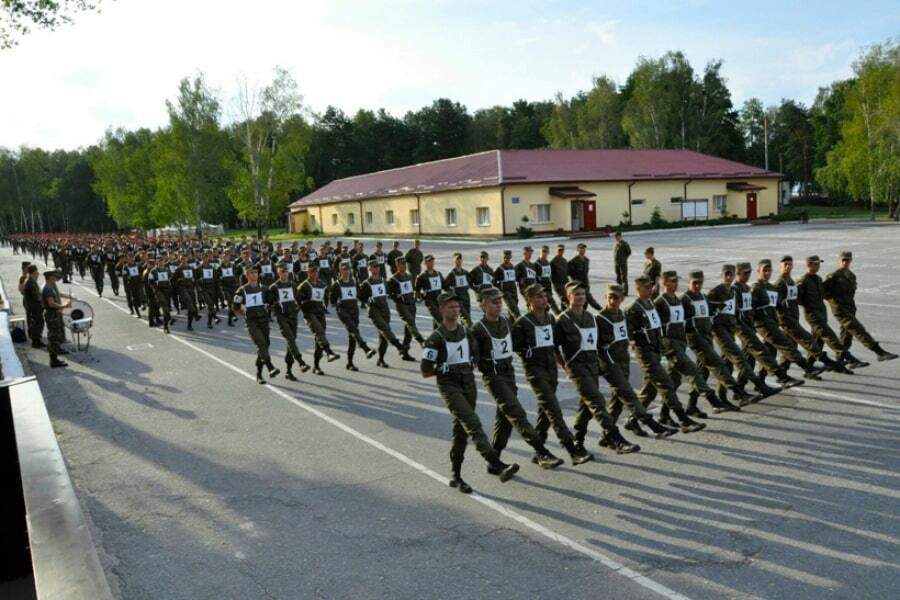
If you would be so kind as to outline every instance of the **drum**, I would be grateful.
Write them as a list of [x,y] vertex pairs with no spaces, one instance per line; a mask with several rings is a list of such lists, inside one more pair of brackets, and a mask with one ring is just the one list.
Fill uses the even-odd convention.
[[67,328],[71,328],[73,323],[77,322],[82,323],[93,321],[94,313],[91,307],[87,302],[80,300],[73,300],[71,306],[62,310],[64,324]]

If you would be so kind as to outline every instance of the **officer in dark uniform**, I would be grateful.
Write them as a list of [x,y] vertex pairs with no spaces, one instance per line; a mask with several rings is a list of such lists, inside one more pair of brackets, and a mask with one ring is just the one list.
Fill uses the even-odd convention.
[[596,310],[602,310],[602,308],[590,293],[589,272],[589,260],[586,254],[586,244],[580,243],[576,246],[577,254],[568,263],[568,275],[571,281],[581,281],[585,286],[585,294],[588,305]]
[[369,277],[359,285],[359,300],[360,304],[367,307],[368,316],[379,333],[378,357],[377,366],[384,368],[389,367],[384,358],[389,344],[396,348],[404,361],[416,362],[408,353],[408,348],[403,347],[392,331],[390,325],[390,308],[388,302],[387,284],[380,274],[380,264],[373,257],[369,262]]
[[632,252],[631,248],[627,241],[623,240],[622,233],[618,230],[614,235],[615,242],[613,248],[613,253],[616,281],[623,289],[626,296],[628,295],[628,287],[627,262]]
[[421,364],[422,377],[436,377],[438,389],[453,418],[453,440],[450,452],[452,475],[448,485],[464,493],[471,493],[472,489],[460,476],[468,437],[472,438],[479,452],[498,475],[501,481],[509,481],[519,469],[517,464],[503,464],[484,431],[475,409],[477,390],[472,367],[473,361],[478,361],[477,346],[473,336],[459,323],[460,307],[458,298],[451,293],[442,293],[438,299],[442,318],[441,323],[426,341]]
[[804,317],[816,339],[827,344],[838,356],[841,363],[852,369],[869,366],[869,363],[860,361],[845,348],[837,335],[830,326],[828,322],[828,313],[824,298],[825,294],[824,283],[818,274],[822,260],[816,255],[806,257],[806,272],[797,283],[798,304],[804,308]]
[[854,337],[867,348],[876,353],[879,361],[883,361],[896,359],[898,355],[884,350],[856,317],[857,309],[855,302],[855,295],[857,287],[856,275],[849,269],[853,259],[852,252],[845,251],[840,253],[838,269],[829,275],[824,282],[825,299],[829,301],[834,315],[840,325],[840,340],[844,348],[849,351]]
[[551,266],[551,277],[554,291],[559,298],[559,305],[562,311],[567,307],[566,285],[569,281],[568,268],[568,260],[564,257],[565,247],[563,244],[558,244],[556,248],[556,254],[550,262]]
[[[512,328],[508,320],[502,317],[502,292],[496,288],[487,288],[480,293],[480,303],[485,316],[470,329],[478,347],[477,354],[479,359],[477,364],[486,388],[496,402],[496,411],[491,443],[499,458],[506,446],[513,427],[535,451],[532,462],[546,469],[552,469],[562,464],[562,460],[554,456],[545,446],[539,435],[528,421],[527,416],[518,399],[513,358]],[[488,473],[499,474],[494,466],[488,465]]]
[[346,369],[350,371],[359,371],[353,361],[355,350],[357,346],[365,352],[366,358],[370,358],[377,354],[375,350],[369,347],[359,331],[359,288],[357,282],[351,275],[350,261],[345,262],[337,262],[339,276],[333,283],[331,288],[330,299],[332,306],[336,307],[337,316],[345,328],[348,334],[348,345]]
[[429,254],[424,258],[425,266],[425,270],[421,272],[415,280],[415,289],[417,296],[423,300],[433,320],[434,328],[441,322],[441,317],[439,309],[438,297],[443,289],[443,277],[439,271],[434,270],[434,257]]
[[387,261],[390,272],[392,276],[397,272],[396,260],[399,258],[404,257],[404,254],[402,250],[400,250],[400,241],[394,241],[392,250],[387,253]]
[[[47,326],[48,349],[51,367],[66,367],[67,363],[60,360],[58,356],[65,353],[60,346],[65,341],[65,337],[62,310],[71,307],[71,297],[60,293],[56,284],[61,274],[55,269],[44,273],[46,283],[41,293],[44,312],[44,320]],[[66,297],[67,301],[63,303],[61,297]]]
[[269,287],[267,300],[270,308],[275,314],[280,331],[286,342],[287,350],[285,359],[286,369],[285,379],[292,381],[297,381],[296,377],[292,372],[292,368],[295,361],[302,372],[307,372],[310,367],[303,359],[296,342],[299,308],[295,293],[295,285],[290,279],[287,265],[280,262],[277,268],[277,280]]
[[298,288],[298,299],[306,322],[315,339],[314,361],[313,372],[319,375],[325,374],[320,367],[320,362],[323,355],[327,355],[328,363],[340,359],[339,355],[332,351],[326,334],[325,306],[327,290],[323,282],[318,279],[319,269],[317,264],[311,262],[308,267],[307,278]]
[[512,331],[513,349],[522,359],[526,377],[537,399],[538,415],[535,428],[541,442],[546,443],[548,430],[552,426],[561,444],[569,453],[574,466],[593,460],[593,455],[582,447],[576,446],[573,436],[565,421],[556,393],[558,384],[557,347],[559,337],[555,320],[547,311],[548,304],[547,293],[541,285],[535,283],[524,291],[529,310],[513,324]]
[[409,272],[414,281],[416,281],[421,271],[422,264],[424,259],[423,254],[420,248],[420,240],[416,239],[412,248],[408,250],[405,256]]
[[270,344],[269,317],[266,300],[267,290],[259,284],[258,266],[248,265],[243,272],[248,281],[236,291],[233,301],[235,313],[244,315],[249,335],[257,348],[256,371],[256,381],[260,384],[265,384],[262,374],[263,366],[267,367],[269,377],[274,378],[281,372],[272,365],[269,350]]
[[26,313],[28,336],[31,340],[33,348],[42,348],[47,347],[42,341],[42,335],[45,323],[43,313],[44,307],[42,291],[38,283],[39,272],[37,265],[29,264],[26,268],[26,278],[22,289],[23,303]]
[[402,256],[397,256],[395,262],[396,272],[387,283],[389,296],[394,302],[396,310],[404,325],[404,336],[402,346],[408,349],[413,338],[421,345],[424,345],[424,339],[418,329],[416,321],[416,300],[414,282],[407,270],[406,259]]
[[472,323],[471,316],[471,308],[469,290],[471,286],[470,275],[462,266],[462,254],[456,251],[453,255],[453,267],[448,273],[444,281],[444,289],[450,291],[459,297],[462,313],[461,318],[463,323],[466,327],[470,327]]
[[652,247],[647,247],[644,253],[645,261],[642,275],[651,281],[651,287],[652,291],[651,298],[655,300],[660,293],[660,280],[662,269],[660,261],[655,258],[655,249]]
[[546,292],[546,298],[553,313],[558,314],[560,310],[553,297],[553,269],[549,257],[549,246],[543,244],[540,256],[535,262],[538,278],[538,282]]
[[[611,416],[607,411],[605,399],[599,389],[598,380],[600,373],[598,351],[598,332],[595,317],[586,310],[586,293],[585,284],[579,280],[567,283],[567,294],[568,308],[557,317],[557,329],[563,365],[579,396],[579,411],[588,411],[593,418],[600,423],[603,433],[600,442],[601,446],[610,448],[621,454],[637,452],[640,447],[627,441],[622,435]],[[576,414],[575,440],[577,446],[583,447],[589,419],[578,419]]]
[[499,267],[494,271],[493,278],[496,285],[503,293],[503,298],[508,310],[510,320],[514,321],[519,318],[520,314],[518,306],[518,298],[515,266],[511,263],[512,252],[508,250],[503,250],[503,261]]

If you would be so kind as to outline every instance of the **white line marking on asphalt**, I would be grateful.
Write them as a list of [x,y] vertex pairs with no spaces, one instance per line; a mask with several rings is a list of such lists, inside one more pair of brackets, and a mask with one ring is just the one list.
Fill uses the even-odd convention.
[[[689,598],[643,575],[605,555],[552,530],[505,506],[474,491],[469,498],[537,533],[559,544],[589,557],[611,570],[656,593],[670,600],[690,600]],[[448,485],[448,479],[424,465],[326,414],[306,403],[275,387],[266,385],[265,389],[363,442],[385,453],[444,486]],[[225,361],[175,334],[169,334],[169,338],[190,348],[255,383],[255,376]],[[125,308],[107,298],[98,298],[124,313],[129,314]],[[92,294],[90,289],[78,282],[74,283]]]
[[[797,390],[797,393],[801,392],[820,396],[826,398],[838,400],[848,403],[871,406],[895,410],[900,411],[900,405],[894,405],[861,399],[841,394],[826,392],[816,389],[803,386],[802,389]],[[793,393],[795,388],[790,388]],[[794,393],[788,395],[798,395]]]

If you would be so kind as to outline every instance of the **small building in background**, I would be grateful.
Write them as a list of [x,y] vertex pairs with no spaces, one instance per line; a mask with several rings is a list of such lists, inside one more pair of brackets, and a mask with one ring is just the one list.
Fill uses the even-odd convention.
[[330,183],[290,204],[289,225],[291,232],[316,231],[326,234],[405,236],[432,235],[497,237],[516,234],[518,227],[525,226],[537,233],[571,233],[617,227],[621,223],[648,223],[656,210],[667,221],[716,219],[725,216],[741,219],[754,219],[778,212],[781,173],[775,172],[687,150],[495,150],[340,179]]

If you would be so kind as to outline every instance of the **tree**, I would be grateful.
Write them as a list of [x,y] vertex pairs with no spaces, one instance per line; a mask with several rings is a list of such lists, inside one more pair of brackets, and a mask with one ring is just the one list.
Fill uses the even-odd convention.
[[3,17],[0,21],[0,49],[8,49],[18,44],[17,35],[26,35],[34,28],[55,30],[58,26],[71,23],[75,14],[87,11],[98,11],[99,0],[1,0],[0,5]]
[[814,135],[809,116],[809,110],[802,104],[792,100],[784,99],[778,108],[770,125],[771,136],[770,154],[778,159],[778,169],[785,174],[791,182],[800,183],[800,196],[805,196],[809,193],[812,174],[814,151]]
[[230,191],[231,200],[240,217],[249,217],[256,222],[258,234],[261,238],[273,216],[284,211],[290,194],[302,189],[306,178],[304,160],[310,141],[310,130],[301,116],[302,100],[297,83],[286,69],[276,66],[273,82],[259,91],[251,88],[246,81],[242,82],[237,100],[238,109],[242,122],[237,129],[244,146],[244,160],[246,168]]
[[418,111],[408,113],[404,119],[411,131],[414,142],[412,157],[414,162],[424,162],[457,156],[465,153],[467,149],[472,118],[468,113],[465,106],[445,98],[433,101],[432,106],[424,107]]
[[694,139],[694,150],[734,160],[743,160],[744,149],[740,130],[738,126],[739,117],[733,106],[730,91],[721,72],[722,60],[715,60],[708,63],[705,68],[702,79],[697,87],[693,108],[694,112],[692,128]]
[[156,147],[158,136],[146,128],[131,132],[120,129],[108,132],[95,153],[91,164],[96,176],[94,188],[106,201],[107,211],[119,227],[130,227],[148,229],[157,224],[152,216],[157,193],[155,165]]

